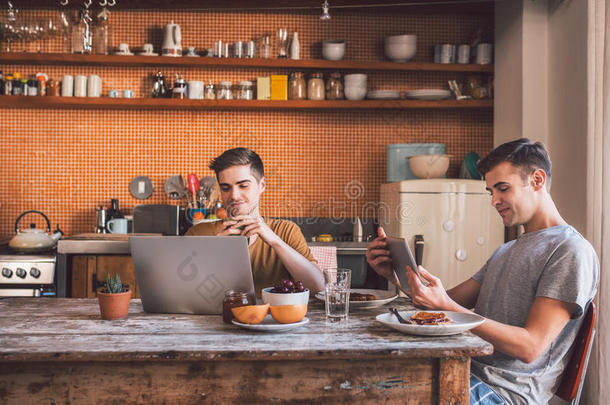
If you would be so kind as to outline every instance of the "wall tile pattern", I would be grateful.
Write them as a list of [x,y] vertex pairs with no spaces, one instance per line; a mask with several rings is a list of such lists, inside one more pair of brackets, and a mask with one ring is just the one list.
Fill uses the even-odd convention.
[[[22,212],[31,209],[43,211],[68,234],[93,231],[95,223],[95,205],[109,203],[110,198],[118,198],[125,212],[140,202],[129,195],[128,184],[133,177],[143,175],[150,177],[154,185],[154,195],[143,203],[176,203],[165,196],[162,185],[168,176],[193,172],[200,176],[212,174],[207,168],[208,161],[226,149],[238,146],[250,147],[260,154],[266,166],[267,190],[262,200],[264,214],[277,216],[370,217],[379,197],[379,186],[386,178],[385,156],[386,144],[414,142],[443,142],[452,156],[449,176],[457,176],[460,162],[468,151],[486,154],[493,145],[493,112],[488,110],[320,111],[160,111],[0,109],[0,235],[12,235],[15,218]],[[384,36],[402,33],[418,34],[417,61],[431,61],[431,47],[437,43],[467,43],[478,28],[493,26],[493,18],[483,15],[424,15],[333,12],[331,23],[322,23],[314,14],[235,12],[125,12],[113,12],[110,19],[114,27],[114,43],[127,42],[135,51],[144,42],[152,42],[157,52],[161,46],[163,25],[171,20],[182,25],[183,46],[210,47],[215,40],[247,40],[283,26],[299,33],[302,58],[320,57],[319,41],[324,38],[344,38],[348,42],[346,59],[383,60],[382,41]],[[96,74],[102,77],[104,95],[111,89],[133,89],[136,97],[148,97],[155,69],[144,68],[33,66],[0,65],[2,72],[20,71],[25,76],[44,70],[53,79],[65,74]],[[369,75],[369,88],[406,90],[420,88],[445,88],[447,79],[464,80],[465,74],[425,72],[375,72]],[[161,68],[167,78],[178,72],[188,80],[236,81],[289,71],[256,69],[241,70],[176,68]],[[56,38],[40,42],[43,50],[60,51],[61,43]],[[46,11],[28,11],[21,16],[40,18],[53,14]],[[17,42],[13,47],[22,50]]]

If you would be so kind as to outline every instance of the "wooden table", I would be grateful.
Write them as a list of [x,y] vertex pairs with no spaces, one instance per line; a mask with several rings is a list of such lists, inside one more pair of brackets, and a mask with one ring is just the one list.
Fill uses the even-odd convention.
[[[254,332],[223,324],[220,316],[200,316],[144,313],[139,300],[132,300],[128,320],[101,321],[97,299],[7,298],[0,300],[0,403],[97,403],[197,403],[210,404],[297,403],[336,404],[340,403],[469,404],[469,358],[492,353],[492,346],[471,333],[436,338],[411,336],[388,329],[374,320],[374,316],[387,308],[352,311],[347,328],[325,322],[322,302],[311,300],[307,317],[312,321],[303,327],[283,333]],[[395,306],[406,309],[407,301],[395,302]]]

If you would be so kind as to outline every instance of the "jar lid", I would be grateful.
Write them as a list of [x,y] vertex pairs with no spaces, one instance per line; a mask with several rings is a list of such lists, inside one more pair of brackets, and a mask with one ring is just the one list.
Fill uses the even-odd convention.
[[315,78],[323,78],[323,74],[319,72],[315,72],[317,73],[311,73],[310,77]]
[[221,81],[219,84],[219,85],[224,86],[232,86],[232,82],[228,81]]
[[298,77],[303,76],[303,72],[293,72],[289,75],[293,76],[297,76]]
[[239,84],[241,86],[251,86],[254,84],[250,81],[240,81]]

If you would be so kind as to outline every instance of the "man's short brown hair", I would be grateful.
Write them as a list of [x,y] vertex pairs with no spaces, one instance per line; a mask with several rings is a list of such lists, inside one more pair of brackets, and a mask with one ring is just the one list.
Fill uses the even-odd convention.
[[505,143],[495,148],[484,158],[477,165],[478,171],[484,176],[495,167],[502,162],[508,162],[521,169],[524,180],[537,169],[541,169],[546,173],[547,181],[547,190],[550,190],[552,164],[546,148],[544,144],[540,142],[533,142],[526,138],[523,138]]
[[259,181],[264,177],[264,167],[260,156],[255,152],[247,148],[240,147],[227,150],[220,155],[212,160],[209,165],[209,168],[215,172],[217,179],[220,172],[228,168],[235,166],[243,166],[248,165],[254,177]]

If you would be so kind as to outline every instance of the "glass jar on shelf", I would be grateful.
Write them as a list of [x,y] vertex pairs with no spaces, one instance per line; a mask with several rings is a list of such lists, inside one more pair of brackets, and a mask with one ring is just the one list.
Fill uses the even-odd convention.
[[339,100],[344,99],[344,90],[342,81],[340,73],[332,73],[328,79],[326,85],[326,99],[331,100]]
[[253,83],[250,81],[243,81],[239,82],[239,87],[237,97],[237,99],[242,100],[252,100],[253,98]]
[[307,98],[307,88],[303,73],[301,72],[294,72],[290,74],[288,86],[288,99],[293,100],[303,100]]
[[218,84],[218,85],[216,89],[216,99],[221,100],[229,100],[233,99],[232,88],[232,82],[228,81],[223,81]]
[[322,73],[312,73],[308,81],[307,86],[307,98],[310,100],[325,100],[325,87]]

